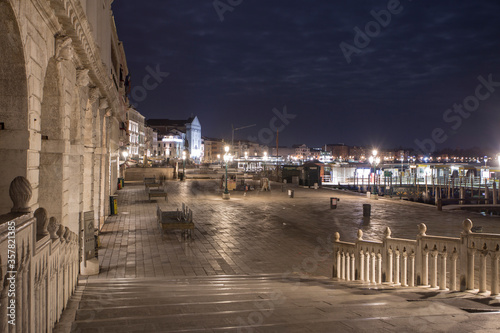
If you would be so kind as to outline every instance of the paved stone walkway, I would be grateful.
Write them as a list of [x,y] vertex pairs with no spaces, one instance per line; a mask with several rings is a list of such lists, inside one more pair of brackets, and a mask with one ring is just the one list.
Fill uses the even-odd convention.
[[[294,187],[295,197],[291,198],[275,183],[272,192],[232,192],[230,201],[222,200],[217,181],[167,182],[169,202],[159,199],[150,203],[142,183],[129,183],[119,192],[118,201],[119,214],[108,218],[103,228],[99,253],[101,269],[99,276],[81,277],[78,289],[55,332],[310,332],[496,332],[500,327],[497,301],[463,293],[442,293],[423,288],[394,288],[385,285],[375,287],[358,283],[339,283],[330,279],[333,261],[332,242],[334,232],[340,232],[342,240],[355,241],[357,229],[363,229],[365,239],[381,240],[385,226],[391,227],[394,237],[415,239],[418,223],[426,223],[429,235],[458,237],[462,229],[461,224],[465,218],[471,218],[476,226],[483,226],[483,232],[500,233],[500,218],[460,211],[438,212],[435,207],[391,199],[370,200],[361,195],[339,191],[306,189]],[[156,206],[169,211],[180,207],[183,202],[193,209],[195,228],[192,239],[184,239],[180,231],[162,232],[156,223]],[[363,203],[372,203],[372,218],[362,218]],[[329,207],[329,197],[336,197],[340,200],[337,210]],[[284,302],[268,301],[277,293],[283,296]]]
[[[341,240],[354,241],[358,228],[363,230],[365,240],[381,240],[386,225],[390,227],[394,237],[415,239],[418,224],[423,222],[428,226],[428,235],[459,237],[462,221],[466,218],[471,218],[475,225],[483,225],[483,232],[500,233],[500,218],[459,211],[439,212],[433,206],[390,199],[370,200],[361,195],[324,189],[317,190],[294,187],[295,197],[290,199],[286,192],[282,192],[281,185],[274,185],[272,192],[249,191],[245,197],[243,192],[232,192],[230,201],[222,200],[217,182],[209,180],[190,180],[183,182],[170,181],[166,185],[169,196],[168,203],[162,198],[149,202],[144,186],[140,183],[127,183],[118,196],[118,215],[109,217],[103,227],[99,255],[101,273],[96,278],[185,276],[256,274],[271,274],[292,272],[317,276],[331,277],[333,259],[331,242],[335,231],[341,232]],[[195,229],[192,239],[184,239],[179,231],[161,232],[156,221],[156,205],[167,210],[175,210],[180,207],[184,202],[193,210]],[[368,219],[362,217],[362,206],[365,202],[372,204],[372,217]],[[337,209],[329,209],[329,197],[336,197],[340,199]]]

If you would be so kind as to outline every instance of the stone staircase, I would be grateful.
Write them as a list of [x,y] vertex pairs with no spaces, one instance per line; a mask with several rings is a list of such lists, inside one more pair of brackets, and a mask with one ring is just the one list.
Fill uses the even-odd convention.
[[[212,276],[202,277],[110,279],[80,280],[79,287],[75,295],[79,302],[73,322],[65,327],[72,332],[228,332],[356,332],[365,330],[380,331],[396,331],[419,324],[432,325],[432,319],[439,321],[440,316],[460,316],[466,321],[465,311],[445,303],[425,299],[411,302],[391,292],[346,286],[325,278],[300,279],[293,277],[284,278],[280,275],[255,275],[251,276]],[[453,326],[461,323],[457,321],[447,323]]]

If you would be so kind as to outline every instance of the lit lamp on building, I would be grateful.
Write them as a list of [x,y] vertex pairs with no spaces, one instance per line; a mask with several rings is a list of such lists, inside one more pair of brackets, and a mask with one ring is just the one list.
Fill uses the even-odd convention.
[[230,160],[231,156],[229,153],[229,146],[225,146],[224,148],[225,152],[224,156],[225,166],[225,189],[223,193],[223,199],[230,199],[230,194],[228,190],[228,163]]
[[379,163],[380,163],[380,157],[377,156],[377,150],[373,150],[372,154],[373,155],[369,157],[369,161],[371,165],[372,165],[374,169],[374,173],[373,182],[374,183],[373,194],[375,194],[377,193],[376,186],[376,168]]
[[185,149],[184,151],[182,151],[183,168],[183,172],[182,179],[180,180],[184,180],[185,178],[185,168],[187,153]]

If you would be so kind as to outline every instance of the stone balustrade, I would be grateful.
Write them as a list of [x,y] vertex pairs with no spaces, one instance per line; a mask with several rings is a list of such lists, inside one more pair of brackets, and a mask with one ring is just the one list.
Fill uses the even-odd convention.
[[[47,219],[47,212],[41,207],[33,213],[29,211],[28,205],[31,195],[31,185],[24,177],[16,177],[11,184],[10,194],[15,206],[10,213],[0,216],[0,332],[51,332],[76,287],[79,270],[79,237],[66,227],[60,226],[54,218]],[[12,320],[15,322],[15,326],[8,322]],[[14,304],[14,308],[8,308],[10,304]]]
[[499,277],[500,242],[500,234],[472,233],[472,221],[466,219],[463,223],[463,230],[459,238],[426,235],[427,228],[423,223],[419,225],[419,232],[415,240],[392,238],[390,228],[386,228],[382,242],[363,240],[362,230],[358,231],[356,242],[352,243],[340,241],[340,234],[335,232],[334,245],[334,277],[340,280],[357,281],[373,284],[385,284],[404,287],[425,286],[440,290],[463,291],[468,290],[497,296],[500,292]]

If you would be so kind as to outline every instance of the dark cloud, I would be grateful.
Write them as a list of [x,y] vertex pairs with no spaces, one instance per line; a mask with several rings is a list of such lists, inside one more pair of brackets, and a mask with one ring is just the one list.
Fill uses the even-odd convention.
[[[135,1],[115,1],[113,7],[119,35],[124,44],[134,84],[139,85],[146,72],[146,66],[159,66],[171,75],[139,105],[139,110],[147,117],[183,118],[195,113],[200,118],[204,136],[231,137],[231,123],[240,126],[256,123],[257,127],[237,133],[241,137],[257,134],[259,129],[267,127],[273,115],[272,109],[287,106],[289,113],[297,115],[280,135],[281,143],[288,144],[304,142],[312,146],[339,141],[349,144],[384,144],[388,146],[413,145],[414,140],[429,137],[433,128],[450,126],[442,120],[444,111],[474,92],[478,76],[491,74],[500,82],[500,21],[497,17],[500,7],[499,1],[401,1],[402,12],[391,17],[391,22],[347,63],[339,46],[342,41],[353,45],[354,27],[362,29],[373,18],[369,12],[387,9],[387,1],[244,1],[231,12],[226,12],[222,23],[210,1],[149,0],[140,3]],[[493,146],[498,150],[496,123],[500,98],[500,88],[471,115],[443,147]]]

